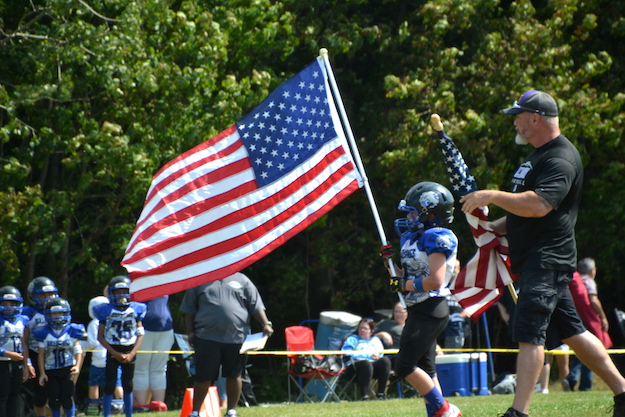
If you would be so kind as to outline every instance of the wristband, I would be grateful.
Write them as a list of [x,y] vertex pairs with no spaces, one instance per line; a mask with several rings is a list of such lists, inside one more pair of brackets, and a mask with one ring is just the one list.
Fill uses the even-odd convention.
[[136,332],[135,331],[136,336],[143,336],[145,334],[145,330],[144,327],[137,327]]
[[417,292],[424,292],[423,283],[423,278],[415,278],[413,281],[414,287],[414,291]]
[[264,323],[263,326],[264,327],[267,325],[271,326],[273,329],[273,323],[270,321],[268,321]]
[[4,357],[5,353],[6,353],[6,349],[2,348],[0,348],[0,356]]

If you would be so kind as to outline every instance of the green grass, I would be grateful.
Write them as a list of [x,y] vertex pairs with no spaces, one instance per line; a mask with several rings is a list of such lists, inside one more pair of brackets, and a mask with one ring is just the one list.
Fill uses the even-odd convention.
[[[416,399],[394,399],[386,401],[382,401],[300,404],[265,404],[255,407],[238,409],[240,417],[387,417],[426,417],[423,400]],[[558,416],[569,417],[612,417],[608,410],[613,402],[611,392],[606,390],[595,390],[588,392],[569,392],[553,391],[549,394],[537,394],[533,396],[530,412],[530,417],[554,417]],[[495,417],[506,410],[512,403],[513,395],[491,395],[487,396],[456,397],[449,399],[461,409],[464,417]],[[151,417],[180,417],[180,410],[166,412],[145,414]]]

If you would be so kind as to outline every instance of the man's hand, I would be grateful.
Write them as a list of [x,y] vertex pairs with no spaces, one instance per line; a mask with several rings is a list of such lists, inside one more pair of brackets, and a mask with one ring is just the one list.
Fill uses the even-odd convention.
[[402,278],[396,277],[391,277],[389,280],[389,290],[392,292],[402,292],[406,291],[405,284],[406,284],[406,280]]

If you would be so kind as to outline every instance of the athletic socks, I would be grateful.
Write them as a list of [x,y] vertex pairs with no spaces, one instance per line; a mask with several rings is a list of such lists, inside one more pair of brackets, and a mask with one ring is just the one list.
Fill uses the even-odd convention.
[[132,392],[128,393],[124,392],[123,398],[126,417],[132,417],[133,405],[133,396]]
[[113,396],[112,394],[105,394],[103,395],[102,404],[102,412],[104,417],[110,417],[111,413],[112,404]]
[[424,399],[426,400],[426,410],[428,414],[428,417],[433,417],[436,412],[445,404],[445,400],[442,395],[440,391],[434,386],[431,391],[424,395]]

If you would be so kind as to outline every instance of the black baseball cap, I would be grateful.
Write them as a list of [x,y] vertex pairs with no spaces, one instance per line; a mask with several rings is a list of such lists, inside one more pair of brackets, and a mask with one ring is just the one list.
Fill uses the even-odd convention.
[[534,90],[529,90],[522,95],[519,100],[514,102],[513,106],[502,111],[505,115],[515,115],[524,112],[536,113],[543,116],[556,117],[558,116],[558,107],[553,97],[545,92]]

